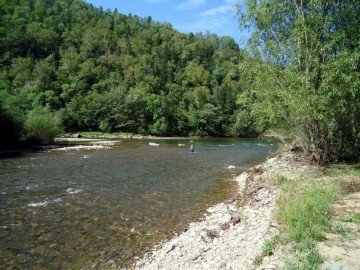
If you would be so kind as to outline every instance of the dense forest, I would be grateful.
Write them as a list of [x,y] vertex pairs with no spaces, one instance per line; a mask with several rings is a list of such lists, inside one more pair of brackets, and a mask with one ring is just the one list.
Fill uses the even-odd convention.
[[0,0],[0,144],[7,145],[21,141],[31,140],[46,143],[61,132],[98,131],[107,132],[124,132],[165,136],[255,136],[269,130],[284,134],[293,142],[301,146],[314,161],[324,164],[336,160],[357,160],[360,155],[360,2],[350,0],[245,0],[237,7],[240,27],[253,31],[247,50],[242,50],[232,38],[210,34],[184,34],[174,30],[170,24],[153,21],[151,17],[144,18],[96,8],[80,0]]
[[80,0],[24,0],[10,1],[0,0],[0,61],[1,71],[0,100],[1,142],[8,144],[9,141],[30,139],[47,143],[59,132],[99,131],[106,132],[125,132],[143,134],[177,136],[181,135],[214,136],[232,135],[241,136],[251,136],[255,133],[246,109],[236,101],[242,90],[239,64],[244,56],[237,43],[231,37],[219,37],[214,34],[183,34],[173,29],[169,23],[154,22],[151,17],[143,18],[133,15],[124,15],[114,11],[98,9]]

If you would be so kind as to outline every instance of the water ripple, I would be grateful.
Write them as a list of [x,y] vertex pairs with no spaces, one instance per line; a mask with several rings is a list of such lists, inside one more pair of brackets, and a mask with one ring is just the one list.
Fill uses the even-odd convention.
[[[92,143],[79,148],[68,148],[75,151],[50,151],[38,153],[27,153],[19,158],[0,160],[0,239],[0,264],[5,269],[88,269],[95,265],[97,269],[106,268],[100,262],[112,260],[120,268],[129,263],[133,258],[151,250],[152,246],[162,239],[172,237],[174,233],[184,229],[188,222],[201,218],[209,206],[226,199],[231,189],[230,179],[243,170],[265,158],[271,148],[267,141],[255,140],[225,139],[212,139],[132,140],[128,139],[116,144],[108,143],[112,148],[92,149]],[[188,149],[192,143],[196,149],[196,155],[191,155]]]

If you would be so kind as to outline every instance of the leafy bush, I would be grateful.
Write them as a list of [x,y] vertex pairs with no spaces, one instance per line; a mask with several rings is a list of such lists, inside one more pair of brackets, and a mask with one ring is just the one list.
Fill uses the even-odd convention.
[[58,135],[63,132],[60,119],[47,108],[36,108],[29,112],[25,125],[26,130],[28,139],[33,142],[39,143],[43,143],[45,144],[53,142],[54,138]]
[[256,126],[262,130],[267,130],[277,128],[281,129],[285,127],[294,134],[304,136],[304,146],[313,161],[324,164],[340,160],[351,161],[360,159],[360,145],[359,141],[360,131],[360,105],[358,101],[360,97],[360,80],[358,15],[358,3],[354,1],[300,1],[270,0],[257,1],[253,0],[245,0],[238,8],[240,27],[252,30],[252,36],[249,40],[249,47],[253,55],[258,57],[258,63],[254,62],[243,61],[240,66],[242,77],[245,81],[243,97],[247,97],[246,103],[249,107]]

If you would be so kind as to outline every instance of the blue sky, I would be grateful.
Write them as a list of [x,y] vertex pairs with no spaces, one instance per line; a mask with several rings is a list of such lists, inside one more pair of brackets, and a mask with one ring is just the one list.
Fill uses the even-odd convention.
[[109,9],[113,10],[117,8],[118,12],[125,14],[131,14],[143,17],[151,16],[154,21],[167,22],[171,23],[173,27],[181,32],[186,33],[192,32],[194,33],[201,32],[205,33],[207,30],[220,36],[228,35],[234,38],[241,46],[245,45],[243,41],[244,37],[248,37],[250,33],[243,32],[238,28],[236,16],[236,10],[234,6],[240,0],[100,0],[85,0],[97,7],[102,6],[104,10]]

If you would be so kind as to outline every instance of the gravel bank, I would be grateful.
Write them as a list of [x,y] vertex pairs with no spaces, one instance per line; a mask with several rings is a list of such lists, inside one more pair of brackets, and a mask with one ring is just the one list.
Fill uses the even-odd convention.
[[238,191],[234,198],[226,203],[222,203],[208,209],[208,213],[203,221],[191,223],[186,231],[167,242],[161,244],[134,265],[134,269],[144,269],[148,270],[157,269],[233,269],[241,270],[258,269],[281,269],[283,259],[280,252],[274,256],[264,258],[261,266],[254,266],[255,257],[260,254],[265,241],[278,233],[278,225],[275,218],[276,203],[279,193],[277,188],[265,183],[264,178],[278,173],[278,171],[285,172],[291,168],[291,163],[297,157],[291,152],[286,152],[277,157],[269,159],[263,164],[253,167],[250,172],[244,173],[237,177]]

